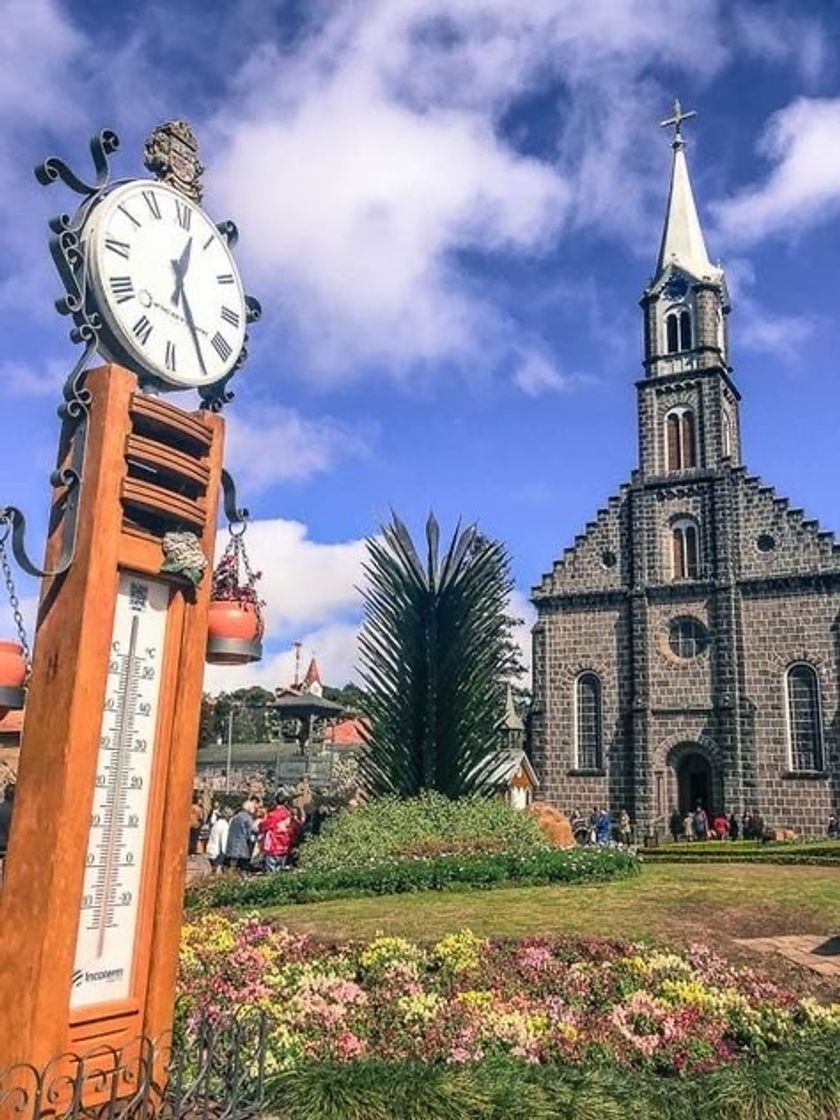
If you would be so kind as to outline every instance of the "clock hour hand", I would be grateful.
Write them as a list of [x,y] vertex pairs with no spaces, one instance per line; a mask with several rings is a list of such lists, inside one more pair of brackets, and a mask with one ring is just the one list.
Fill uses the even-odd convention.
[[175,275],[175,287],[171,299],[172,305],[177,307],[180,298],[183,292],[183,285],[190,261],[192,241],[192,237],[189,237],[179,260],[171,260],[172,269]]
[[183,276],[182,274],[179,292],[181,301],[183,308],[184,317],[194,345],[202,374],[206,377],[208,374],[203,357],[197,331],[187,296],[183,286]]

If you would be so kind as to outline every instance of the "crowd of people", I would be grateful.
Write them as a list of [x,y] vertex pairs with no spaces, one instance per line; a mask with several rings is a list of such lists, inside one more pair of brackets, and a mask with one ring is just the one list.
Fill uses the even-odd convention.
[[634,841],[633,825],[628,812],[623,809],[619,812],[615,821],[607,807],[599,808],[595,807],[587,817],[576,807],[570,815],[570,824],[574,838],[579,845],[593,845],[604,846],[614,843],[630,846]]
[[[741,815],[737,811],[708,814],[699,802],[694,810],[684,814],[675,808],[670,814],[669,829],[674,841],[729,840],[764,840],[768,834],[764,820],[758,811],[745,810]],[[593,809],[587,816],[577,808],[570,813],[570,823],[575,840],[580,845],[632,844],[635,838],[631,818],[624,808],[615,815],[603,807]],[[840,818],[833,812],[828,819],[827,834],[828,839],[840,839]]]
[[244,800],[237,810],[215,803],[207,814],[202,798],[198,796],[193,801],[190,822],[189,854],[204,854],[216,874],[227,868],[240,871],[274,873],[286,869],[293,860],[296,848],[305,835],[318,833],[324,813],[298,789],[293,793],[282,791],[265,800],[255,795]]

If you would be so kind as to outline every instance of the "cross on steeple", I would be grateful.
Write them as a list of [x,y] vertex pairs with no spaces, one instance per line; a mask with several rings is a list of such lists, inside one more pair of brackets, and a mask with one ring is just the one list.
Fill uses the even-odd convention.
[[671,145],[675,148],[684,146],[681,127],[683,121],[697,116],[696,111],[689,111],[684,113],[679,99],[675,99],[674,106],[674,115],[670,118],[661,122],[660,127],[674,127],[674,137]]

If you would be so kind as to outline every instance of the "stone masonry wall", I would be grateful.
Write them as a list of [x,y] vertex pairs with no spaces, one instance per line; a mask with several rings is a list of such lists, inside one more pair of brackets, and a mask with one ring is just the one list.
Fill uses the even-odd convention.
[[[553,610],[543,616],[539,625],[540,660],[535,681],[535,691],[540,710],[535,739],[534,758],[541,781],[541,795],[566,812],[578,807],[587,812],[596,805],[624,805],[630,795],[628,764],[629,752],[619,690],[627,687],[628,643],[627,604],[620,601],[612,605],[600,603]],[[578,676],[587,670],[599,675],[602,692],[603,772],[584,772],[577,769],[575,734],[575,686]]]
[[[822,834],[830,811],[840,809],[840,730],[838,726],[838,620],[840,616],[840,590],[826,591],[809,590],[770,594],[757,589],[742,596],[743,642],[747,653],[744,670],[747,698],[754,706],[754,748],[757,779],[757,802],[767,824],[793,828],[804,834]],[[804,661],[815,667],[820,680],[824,751],[827,768],[824,776],[795,776],[790,769],[785,671],[796,661]]]

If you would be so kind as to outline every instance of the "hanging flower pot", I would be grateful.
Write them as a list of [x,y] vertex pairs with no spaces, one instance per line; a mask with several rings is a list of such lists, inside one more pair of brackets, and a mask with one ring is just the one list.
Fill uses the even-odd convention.
[[4,717],[10,710],[24,708],[24,693],[23,684],[26,677],[27,665],[24,647],[18,642],[3,639],[0,643],[0,718]]
[[255,585],[261,574],[251,571],[240,534],[233,534],[214,572],[208,619],[207,661],[214,664],[246,664],[261,660],[264,625],[261,610],[263,604],[257,593]]

